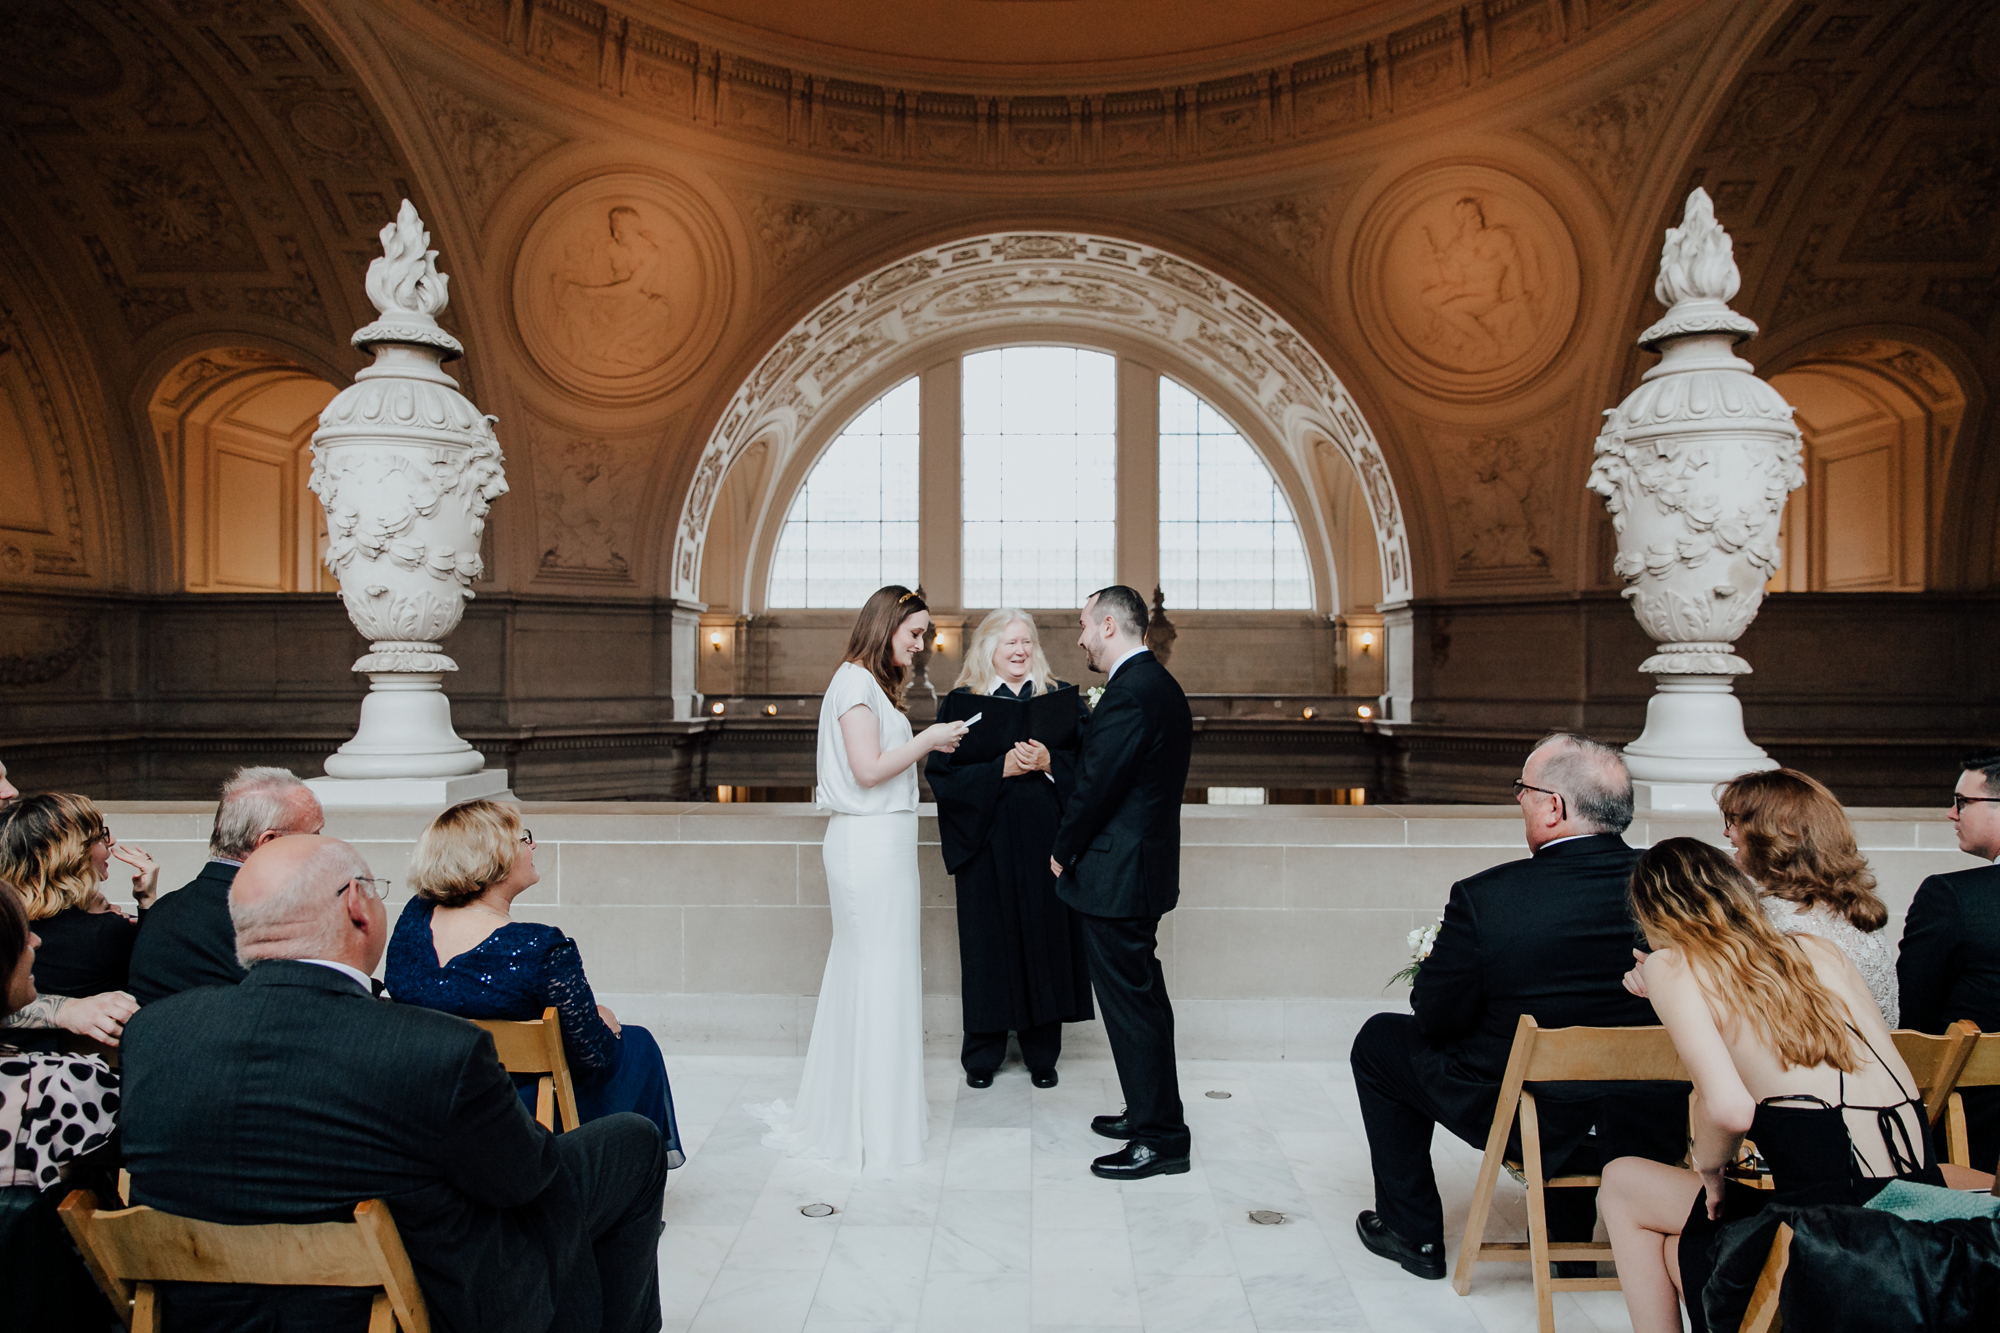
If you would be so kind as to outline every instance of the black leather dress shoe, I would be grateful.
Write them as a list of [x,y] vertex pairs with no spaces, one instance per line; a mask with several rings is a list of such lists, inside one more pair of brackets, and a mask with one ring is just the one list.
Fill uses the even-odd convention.
[[1091,1169],[1093,1174],[1102,1178],[1117,1180],[1134,1180],[1161,1174],[1182,1174],[1190,1171],[1191,1165],[1189,1156],[1165,1157],[1149,1146],[1134,1142],[1117,1152],[1094,1160]]
[[967,1086],[980,1090],[992,1086],[996,1070],[986,1070],[968,1071],[966,1076]]
[[1110,1139],[1122,1141],[1131,1139],[1131,1122],[1127,1113],[1122,1112],[1117,1116],[1101,1115],[1093,1118],[1091,1126],[1093,1132]]
[[1031,1070],[1031,1078],[1033,1085],[1038,1088],[1052,1088],[1058,1085],[1059,1079],[1054,1067]]
[[1443,1243],[1414,1244],[1389,1228],[1376,1212],[1362,1211],[1357,1218],[1356,1228],[1362,1243],[1372,1253],[1395,1262],[1412,1275],[1429,1280],[1439,1280],[1446,1276]]

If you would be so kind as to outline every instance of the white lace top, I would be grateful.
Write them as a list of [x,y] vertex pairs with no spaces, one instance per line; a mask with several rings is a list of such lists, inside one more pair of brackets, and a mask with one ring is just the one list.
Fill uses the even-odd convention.
[[848,815],[872,815],[916,811],[919,789],[915,764],[871,788],[860,785],[851,768],[839,719],[858,705],[872,710],[877,726],[879,751],[884,752],[907,743],[913,735],[909,718],[900,712],[865,667],[846,661],[836,671],[823,698],[818,730],[816,805],[821,809]]
[[1868,933],[1860,931],[1843,915],[1819,904],[1801,910],[1796,903],[1765,895],[1760,900],[1768,919],[1779,932],[1809,934],[1824,939],[1842,949],[1860,972],[1890,1029],[1899,1027],[1898,985],[1895,958],[1886,929]]

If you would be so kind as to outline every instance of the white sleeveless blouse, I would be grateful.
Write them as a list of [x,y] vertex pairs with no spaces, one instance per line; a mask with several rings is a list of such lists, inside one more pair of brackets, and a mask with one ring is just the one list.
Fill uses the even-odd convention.
[[824,695],[818,723],[816,808],[846,815],[875,815],[917,811],[919,784],[915,764],[872,788],[863,787],[853,775],[839,718],[858,705],[874,712],[881,753],[910,742],[913,734],[909,719],[900,712],[865,667],[845,661],[837,670]]

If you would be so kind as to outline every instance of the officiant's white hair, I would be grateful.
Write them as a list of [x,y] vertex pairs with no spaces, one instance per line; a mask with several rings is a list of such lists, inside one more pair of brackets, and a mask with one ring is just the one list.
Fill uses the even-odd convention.
[[1027,625],[1031,638],[1030,676],[1039,694],[1054,688],[1054,678],[1039,639],[1039,633],[1031,614],[1019,608],[998,608],[984,617],[965,645],[962,669],[952,688],[968,688],[975,694],[990,695],[1002,679],[992,663],[998,643],[1009,626],[1018,621]]

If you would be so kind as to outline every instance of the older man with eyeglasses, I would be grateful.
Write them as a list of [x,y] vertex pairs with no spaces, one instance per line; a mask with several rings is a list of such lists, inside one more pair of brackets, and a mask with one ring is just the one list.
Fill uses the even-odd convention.
[[[1412,1014],[1377,1014],[1361,1028],[1350,1057],[1369,1145],[1377,1206],[1356,1219],[1360,1239],[1369,1250],[1423,1279],[1445,1276],[1443,1212],[1430,1157],[1433,1127],[1441,1125],[1475,1148],[1485,1143],[1520,1015],[1532,1014],[1543,1027],[1650,1025],[1657,1021],[1648,1002],[1628,993],[1621,982],[1640,939],[1627,909],[1627,882],[1638,852],[1622,840],[1634,812],[1631,782],[1620,755],[1595,741],[1560,733],[1537,745],[1513,785],[1531,857],[1502,864],[1453,885],[1436,941],[1412,985]],[[1543,1096],[1541,1121],[1544,1161],[1559,1169],[1583,1148],[1601,1161],[1626,1154],[1677,1162],[1684,1146],[1685,1094],[1669,1085],[1636,1084]],[[1545,1204],[1552,1240],[1589,1240],[1595,1223],[1595,1190],[1551,1191]],[[1594,1276],[1594,1263],[1563,1263],[1557,1276]]]
[[[1905,919],[1898,961],[1900,1019],[1906,1028],[1939,1034],[1958,1019],[1970,1019],[1986,1032],[2000,1031],[2000,750],[1987,750],[1964,757],[1949,812],[1960,850],[1986,864],[1926,878],[1919,887]],[[1979,1169],[1991,1169],[2000,1158],[2000,1089],[1962,1089],[1971,1160]]]
[[[122,1128],[134,1203],[228,1225],[340,1221],[363,1199],[386,1199],[438,1328],[505,1333],[580,1328],[649,1333],[661,1327],[657,1256],[667,1165],[659,1130],[641,1115],[612,1115],[555,1137],[535,1123],[497,1059],[491,1035],[461,1018],[372,998],[369,983],[389,937],[383,889],[352,845],[303,833],[269,842],[249,855],[230,889],[230,907],[246,978],[238,985],[190,990],[145,1007],[125,1030]],[[180,1284],[167,1294],[166,1328],[359,1327],[368,1319],[366,1290]]]

